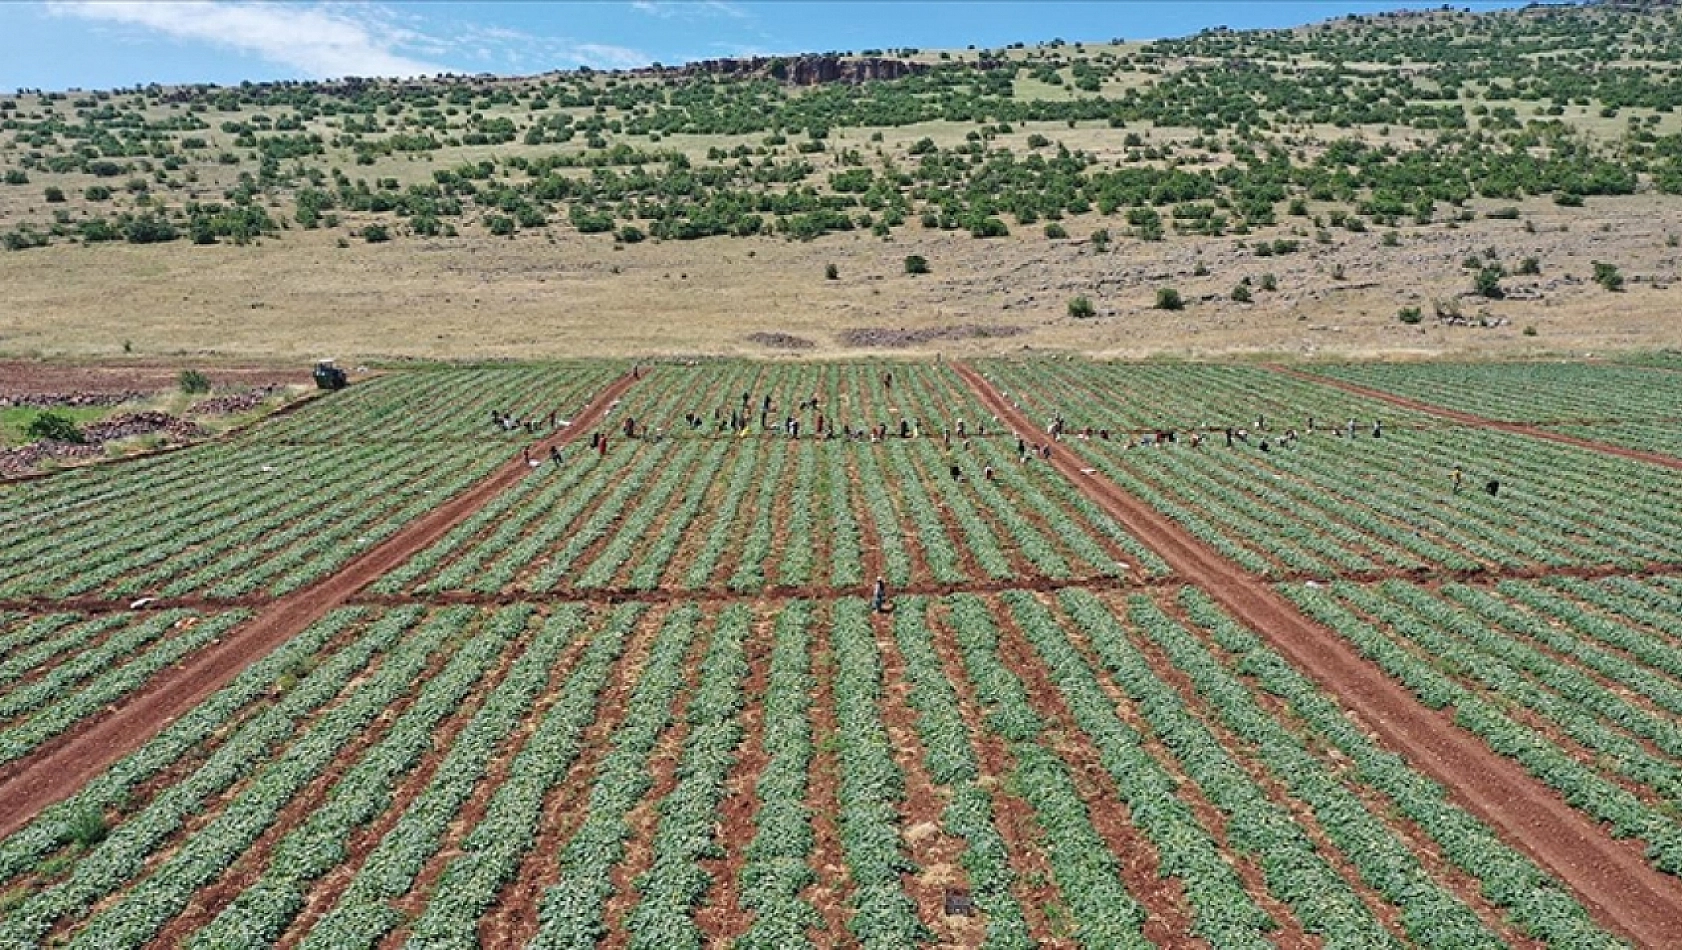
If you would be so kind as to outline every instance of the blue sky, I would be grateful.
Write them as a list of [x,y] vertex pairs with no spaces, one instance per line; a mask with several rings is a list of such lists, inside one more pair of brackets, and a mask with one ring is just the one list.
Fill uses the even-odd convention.
[[[766,0],[575,0],[561,3],[519,2],[288,0],[15,0],[0,3],[0,89],[107,89],[145,83],[212,83],[449,72],[523,74],[584,66],[609,69],[719,57],[911,46],[925,48],[999,47],[1015,41],[1136,39],[1180,36],[1217,24],[1238,28],[1288,26],[1348,14],[1430,5],[1389,0],[1248,0],[1153,0],[990,2],[895,0]],[[1513,3],[1461,0],[1456,6],[1486,9]]]

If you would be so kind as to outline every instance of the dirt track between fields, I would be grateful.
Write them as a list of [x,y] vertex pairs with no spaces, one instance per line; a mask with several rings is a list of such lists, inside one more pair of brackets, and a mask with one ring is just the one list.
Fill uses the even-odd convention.
[[1273,364],[1268,369],[1285,375],[1460,423],[1471,427],[1492,429],[1547,440],[1674,469],[1682,470],[1682,458],[1589,439],[1549,430],[1542,426],[1561,424],[1596,424],[1614,420],[1574,420],[1539,422],[1503,421],[1453,409],[1349,382]]
[[[1166,516],[1101,477],[1085,474],[1077,455],[1060,445],[1053,451],[1052,464],[1167,562],[1183,580],[1199,585],[1227,610],[1338,699],[1391,748],[1404,755],[1413,766],[1447,786],[1454,801],[1494,827],[1502,836],[1560,878],[1603,926],[1643,946],[1682,946],[1682,883],[1651,868],[1633,842],[1619,842],[1523,770],[1453,724],[1451,711],[1432,712],[1336,633],[1305,616],[1265,581],[1219,555]],[[1032,421],[968,364],[951,364],[999,420],[1025,436],[1039,432]],[[1533,431],[1516,425],[1511,429],[1533,435]],[[1399,402],[1386,394],[1366,393]]]
[[[123,756],[139,748],[171,722],[232,681],[245,668],[350,599],[372,581],[435,542],[531,471],[525,460],[517,455],[484,479],[316,583],[268,603],[257,616],[179,664],[159,674],[142,689],[23,758],[0,768],[0,838],[15,832],[45,808],[67,797]],[[562,431],[535,445],[533,457],[542,458],[551,446],[565,444],[597,425],[635,379],[625,375],[608,386]]]

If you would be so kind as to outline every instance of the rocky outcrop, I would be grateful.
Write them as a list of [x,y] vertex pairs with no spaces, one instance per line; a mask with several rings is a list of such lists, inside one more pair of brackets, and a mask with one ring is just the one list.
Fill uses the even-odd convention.
[[889,80],[923,72],[929,68],[927,64],[879,57],[845,58],[834,55],[802,55],[787,57],[757,57],[746,59],[714,59],[689,63],[674,71],[684,76],[711,75],[738,77],[769,77],[792,85],[807,86],[836,83],[857,84],[874,80]]

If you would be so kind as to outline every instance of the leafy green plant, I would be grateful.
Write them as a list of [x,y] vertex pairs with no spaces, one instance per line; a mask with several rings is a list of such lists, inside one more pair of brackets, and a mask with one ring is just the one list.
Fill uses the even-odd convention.
[[1080,319],[1090,318],[1096,316],[1096,309],[1088,297],[1081,295],[1068,300],[1067,309],[1068,315],[1073,318]]
[[920,255],[913,254],[904,258],[903,266],[905,273],[913,275],[928,274],[930,270],[927,259]]
[[1164,287],[1157,290],[1154,305],[1155,309],[1174,311],[1184,309],[1184,300],[1177,289]]
[[80,444],[86,441],[85,435],[70,416],[48,409],[36,415],[25,427],[25,435],[32,439],[74,443]]
[[178,378],[178,385],[182,392],[190,395],[208,393],[211,389],[211,382],[202,372],[195,369],[186,369],[181,371]]

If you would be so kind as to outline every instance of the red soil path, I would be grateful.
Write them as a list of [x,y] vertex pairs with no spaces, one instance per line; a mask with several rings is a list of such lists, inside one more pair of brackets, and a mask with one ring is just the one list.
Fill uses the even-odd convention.
[[[474,486],[444,503],[382,543],[349,561],[337,572],[305,588],[270,602],[254,618],[174,667],[160,673],[146,687],[31,754],[0,769],[0,837],[15,832],[45,808],[65,798],[128,753],[138,749],[164,727],[233,680],[242,670],[351,598],[373,580],[434,543],[492,499],[529,473],[525,460],[515,457]],[[572,425],[534,446],[533,457],[544,458],[550,446],[566,444],[595,426],[636,378],[627,374],[611,384],[574,418]]]
[[[1497,420],[1440,406],[1357,384],[1277,365],[1269,365],[1267,369],[1292,377],[1476,427],[1493,429],[1556,442],[1674,469],[1682,470],[1682,458],[1662,453],[1642,450],[1575,436],[1542,428],[1543,424],[1561,424],[1556,422],[1544,423]],[[1592,424],[1591,420],[1574,420],[1578,423]]]
[[[1450,713],[1429,711],[1340,636],[1306,617],[1266,582],[1222,557],[1171,520],[1105,479],[1084,474],[1080,460],[1068,448],[1057,446],[1051,463],[1164,559],[1177,574],[1207,591],[1223,608],[1261,635],[1294,665],[1335,696],[1389,746],[1449,789],[1455,801],[1495,828],[1502,836],[1560,878],[1602,925],[1643,946],[1682,946],[1682,882],[1652,869],[1631,842],[1619,842],[1521,769],[1454,725]],[[1026,435],[1038,430],[972,367],[957,362],[951,365],[999,420]]]

